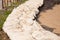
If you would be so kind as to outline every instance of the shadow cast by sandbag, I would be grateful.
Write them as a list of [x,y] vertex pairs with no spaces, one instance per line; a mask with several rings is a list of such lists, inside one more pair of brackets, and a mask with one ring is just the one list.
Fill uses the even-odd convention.
[[46,30],[52,32],[56,29],[54,28],[52,28],[45,25],[40,25]]
[[60,36],[60,33],[55,33],[53,31],[57,28],[51,28],[45,25],[41,25],[41,27],[42,27],[46,30],[52,32],[55,34],[59,36]]
[[39,7],[39,11],[41,11],[39,12],[51,9],[54,9],[52,8],[56,5],[60,5],[60,0],[44,0],[43,5],[42,7]]

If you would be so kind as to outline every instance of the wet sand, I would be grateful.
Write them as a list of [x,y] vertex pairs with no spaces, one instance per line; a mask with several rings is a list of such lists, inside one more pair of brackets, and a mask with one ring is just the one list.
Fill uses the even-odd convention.
[[56,5],[52,8],[54,9],[50,9],[40,13],[40,17],[38,19],[41,23],[42,24],[47,26],[51,28],[55,28],[53,32],[56,33],[60,34],[60,5]]

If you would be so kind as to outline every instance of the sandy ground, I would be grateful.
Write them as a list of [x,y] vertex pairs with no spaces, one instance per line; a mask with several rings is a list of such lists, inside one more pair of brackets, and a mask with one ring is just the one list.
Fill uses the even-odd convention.
[[52,28],[56,28],[55,29],[53,32],[60,34],[60,5],[57,5],[52,8],[54,9],[46,10],[45,12],[41,12],[40,15],[39,20],[42,24]]

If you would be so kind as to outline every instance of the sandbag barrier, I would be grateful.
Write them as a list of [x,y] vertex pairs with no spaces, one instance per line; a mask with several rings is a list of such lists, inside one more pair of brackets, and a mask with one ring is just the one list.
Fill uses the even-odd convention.
[[3,26],[3,29],[6,34],[7,32],[7,34],[10,39],[11,40],[60,40],[60,37],[53,33],[42,28],[39,23],[35,20],[32,20],[37,16],[35,15],[39,13],[38,7],[43,5],[43,0],[29,0],[24,3],[20,5],[16,8],[15,7],[9,16],[8,16]]

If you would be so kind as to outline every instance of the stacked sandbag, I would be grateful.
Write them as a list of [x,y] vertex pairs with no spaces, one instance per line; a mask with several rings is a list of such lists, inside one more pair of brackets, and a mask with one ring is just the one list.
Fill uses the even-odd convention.
[[38,15],[39,9],[38,11],[38,7],[43,5],[43,0],[29,0],[24,3],[20,5],[16,8],[14,8],[14,10],[12,12],[7,18],[3,26],[3,29],[6,34],[7,32],[8,37],[9,35],[10,40],[60,40],[59,36],[56,35],[48,31],[44,30],[36,20],[34,20],[36,16],[37,13]]

